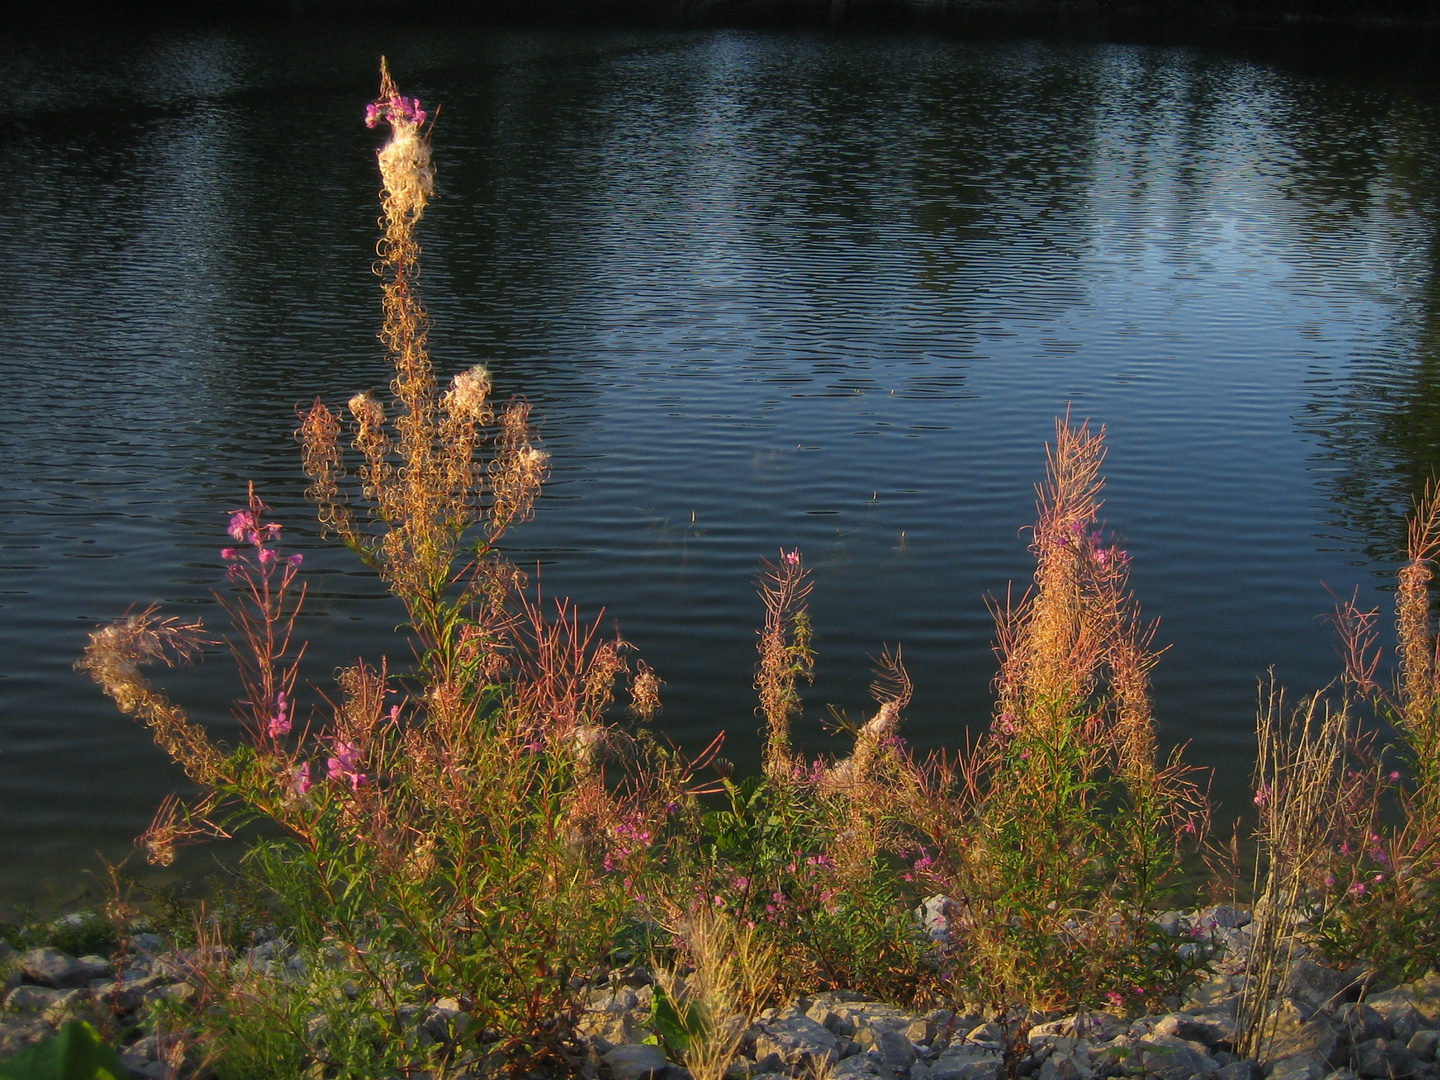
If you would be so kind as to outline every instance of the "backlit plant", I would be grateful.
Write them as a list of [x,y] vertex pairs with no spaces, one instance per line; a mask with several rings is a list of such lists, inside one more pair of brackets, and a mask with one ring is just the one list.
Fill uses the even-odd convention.
[[[383,64],[381,90],[365,121],[391,130],[379,155],[385,235],[380,247],[385,319],[382,335],[394,368],[390,401],[362,392],[347,403],[359,482],[352,489],[340,412],[319,400],[302,413],[298,435],[321,521],[381,575],[407,610],[416,664],[409,674],[360,660],[340,671],[325,720],[298,717],[300,556],[282,551],[279,527],[255,493],[230,519],[235,546],[222,551],[235,590],[224,598],[245,695],[239,710],[248,738],[236,749],[221,746],[137,672],[145,660],[187,660],[202,644],[200,628],[142,613],[96,631],[82,663],[124,711],[139,718],[203,793],[191,806],[168,799],[145,839],[152,860],[168,862],[177,843],[261,818],[280,826],[280,837],[254,843],[247,860],[282,903],[299,966],[282,974],[242,969],[226,975],[218,1022],[235,1074],[278,1075],[299,1065],[343,1077],[459,1060],[481,1040],[497,1041],[502,1056],[571,1053],[566,1017],[576,977],[602,959],[675,819],[684,774],[673,758],[627,736],[606,719],[616,681],[629,670],[624,641],[603,638],[565,602],[548,613],[494,546],[510,526],[528,517],[549,465],[532,434],[524,400],[494,407],[487,370],[473,366],[439,390],[426,346],[428,320],[416,288],[419,246],[414,235],[434,186],[425,110],[397,90]],[[634,709],[647,716],[658,706],[658,678],[642,664],[634,680]],[[443,1031],[418,1038],[418,1023],[440,997],[453,1005]]]

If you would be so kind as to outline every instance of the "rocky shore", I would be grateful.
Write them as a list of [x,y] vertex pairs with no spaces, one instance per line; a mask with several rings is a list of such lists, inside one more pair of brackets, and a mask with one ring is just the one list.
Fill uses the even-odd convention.
[[[746,1031],[729,1072],[730,1080],[1001,1080],[1008,1045],[1016,1075],[1044,1080],[1103,1080],[1114,1077],[1153,1077],[1159,1080],[1381,1080],[1404,1077],[1440,1080],[1440,973],[1411,984],[1387,985],[1368,969],[1335,970],[1301,949],[1272,992],[1275,1034],[1261,1060],[1236,1056],[1237,1016],[1250,945],[1250,913],[1223,905],[1191,913],[1166,913],[1157,922],[1167,933],[1199,935],[1210,955],[1206,976],[1182,997],[1159,1002],[1152,1014],[1135,1017],[1100,1011],[1071,1015],[1037,1014],[1001,1019],[959,1006],[918,1013],[847,991],[821,992],[763,1012]],[[39,1041],[73,1018],[127,1033],[120,1050],[132,1080],[187,1080],[207,1073],[194,1031],[155,1022],[182,1014],[204,991],[197,953],[169,948],[159,936],[143,932],[129,938],[115,956],[71,956],[51,946],[19,952],[0,941],[0,970],[8,973],[0,1022],[0,1061]],[[686,1068],[668,1058],[652,1031],[653,978],[641,965],[603,973],[584,992],[577,1031],[587,1054],[578,1071],[594,1080],[691,1080]],[[305,966],[293,950],[277,937],[227,957],[231,973],[255,972],[282,979]],[[467,1018],[458,1000],[440,997],[410,1010],[420,1042],[444,1042],[464,1033]],[[500,1074],[503,1058],[483,1041],[462,1060],[462,1077],[477,1080]],[[1030,1029],[1017,1041],[1022,1019]]]

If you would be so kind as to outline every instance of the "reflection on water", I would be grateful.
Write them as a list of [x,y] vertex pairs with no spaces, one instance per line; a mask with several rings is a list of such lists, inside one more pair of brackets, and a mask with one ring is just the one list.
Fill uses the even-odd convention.
[[[254,477],[307,554],[311,679],[356,656],[396,649],[397,610],[344,554],[320,546],[301,499],[292,407],[316,393],[336,399],[387,380],[375,337],[373,136],[358,121],[382,49],[410,91],[443,104],[436,140],[441,193],[424,230],[435,358],[447,372],[487,359],[502,391],[529,394],[557,468],[535,522],[516,533],[516,560],[619,626],[665,678],[664,734],[694,748],[725,728],[732,758],[755,761],[753,576],[760,557],[798,544],[813,565],[820,665],[799,737],[822,752],[824,707],[865,708],[868,655],[901,642],[917,686],[907,731],[921,747],[956,746],[988,716],[991,629],[982,598],[1026,577],[1025,525],[1053,419],[1068,407],[1110,427],[1108,520],[1135,556],[1135,586],[1170,648],[1155,677],[1164,732],[1217,772],[1216,793],[1242,805],[1256,677],[1272,664],[1297,687],[1328,682],[1334,662],[1319,615],[1331,589],[1374,595],[1394,556],[1397,503],[1436,462],[1436,188],[1440,126],[1434,87],[1386,77],[1329,79],[1201,49],[735,32],[584,34],[417,30],[390,35],[336,29],[150,31],[127,40],[0,41],[0,78],[10,110],[0,124],[0,223],[14,244],[0,293],[6,408],[0,421],[0,847],[0,892],[35,896],[103,853],[120,855],[177,774],[70,666],[92,624],[150,599],[213,619],[223,521]],[[220,658],[166,680],[206,721],[226,729],[233,682]]]

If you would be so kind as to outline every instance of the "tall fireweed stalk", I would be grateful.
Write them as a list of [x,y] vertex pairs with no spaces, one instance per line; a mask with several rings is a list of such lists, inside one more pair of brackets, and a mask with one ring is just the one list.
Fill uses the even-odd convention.
[[912,914],[914,885],[899,878],[894,853],[905,846],[892,813],[904,776],[898,727],[912,688],[897,652],[883,655],[873,693],[879,709],[871,719],[850,726],[855,740],[852,753],[842,760],[804,760],[792,743],[791,723],[803,713],[797,682],[809,676],[815,661],[807,603],[812,586],[800,551],[791,550],[764,564],[758,583],[764,613],[755,682],[764,723],[763,773],[737,780],[725,773],[721,783],[728,805],[700,817],[704,844],[687,880],[677,880],[670,906],[673,911],[693,911],[697,902],[715,905],[753,933],[755,944],[776,956],[776,997],[827,989],[862,989],[892,1001],[918,1002],[933,997],[936,988],[926,960],[926,943]]
[[[570,1062],[577,1051],[568,1024],[575,977],[600,961],[665,855],[686,801],[687,767],[674,755],[628,733],[609,720],[618,681],[630,674],[632,711],[643,719],[659,708],[659,678],[643,663],[631,674],[626,642],[603,636],[568,603],[544,604],[495,546],[507,529],[529,516],[548,468],[522,399],[496,407],[487,369],[473,366],[439,387],[427,349],[428,318],[417,290],[420,249],[414,232],[434,191],[428,117],[418,100],[401,95],[382,62],[380,96],[365,112],[368,126],[388,126],[390,137],[379,152],[384,236],[379,248],[384,307],[383,339],[394,369],[388,401],[369,391],[350,398],[348,439],[340,410],[319,400],[301,413],[298,435],[320,521],[380,574],[408,611],[413,671],[394,672],[386,660],[355,662],[305,711],[296,626],[305,600],[298,555],[280,548],[281,529],[255,494],[230,519],[234,545],[221,552],[233,589],[220,597],[233,627],[229,645],[241,672],[244,744],[224,747],[139,673],[147,661],[186,661],[205,645],[202,627],[161,618],[152,608],[95,631],[81,664],[126,713],[138,717],[202,793],[189,806],[168,798],[145,840],[152,861],[170,861],[176,844],[260,819],[272,823],[251,846],[245,863],[276,899],[302,963],[284,977],[245,967],[215,981],[218,1007],[196,1019],[213,1033],[231,1075],[366,1077],[424,1067],[437,1075],[472,1056],[477,1039],[494,1040],[511,1060]],[[448,1012],[416,1036],[431,1002],[444,998]],[[359,464],[347,473],[347,440]]]
[[1176,884],[1184,854],[1199,841],[1207,823],[1207,804],[1177,752],[1161,761],[1150,700],[1153,625],[1143,621],[1128,587],[1129,558],[1098,529],[1104,435],[1065,421],[1058,423],[1031,544],[1037,563],[1033,587],[1018,602],[995,606],[1000,667],[995,715],[989,731],[955,762],[933,760],[917,770],[912,821],[926,840],[926,880],[950,899],[950,911],[937,931],[954,995],[985,1005],[1000,1019],[1022,1018],[1029,1007],[1123,1009],[1174,992],[1200,963],[1150,922],[1166,888]]

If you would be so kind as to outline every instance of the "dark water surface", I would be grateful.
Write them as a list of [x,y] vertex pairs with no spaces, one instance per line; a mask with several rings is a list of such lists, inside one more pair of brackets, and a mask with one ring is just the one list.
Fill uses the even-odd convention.
[[[737,762],[755,762],[753,577],[759,557],[799,545],[813,567],[820,667],[800,731],[807,750],[826,751],[825,705],[865,710],[868,655],[901,642],[917,687],[907,733],[921,747],[955,746],[988,721],[992,626],[983,598],[1027,577],[1026,525],[1055,417],[1068,408],[1109,428],[1107,521],[1134,555],[1134,586],[1169,650],[1154,677],[1164,735],[1216,770],[1215,790],[1233,808],[1245,804],[1256,681],[1271,664],[1296,689],[1325,684],[1337,667],[1322,616],[1336,591],[1386,605],[1405,499],[1440,460],[1440,93],[1382,68],[1335,78],[1206,49],[885,36],[679,32],[575,33],[214,28],[0,41],[0,229],[7,240],[0,294],[0,897],[33,901],[70,888],[97,851],[118,858],[180,775],[71,665],[93,624],[150,601],[214,620],[225,518],[254,478],[308,557],[312,680],[356,655],[407,654],[390,636],[399,614],[345,553],[321,548],[301,494],[293,406],[386,382],[373,277],[375,138],[360,122],[384,50],[407,91],[443,105],[435,140],[441,192],[423,230],[434,354],[445,373],[487,360],[502,391],[528,394],[557,467],[535,521],[512,535],[512,555],[593,614],[602,606],[666,680],[663,731],[693,749],[724,728]],[[229,730],[230,667],[220,655],[166,682],[204,720]]]

